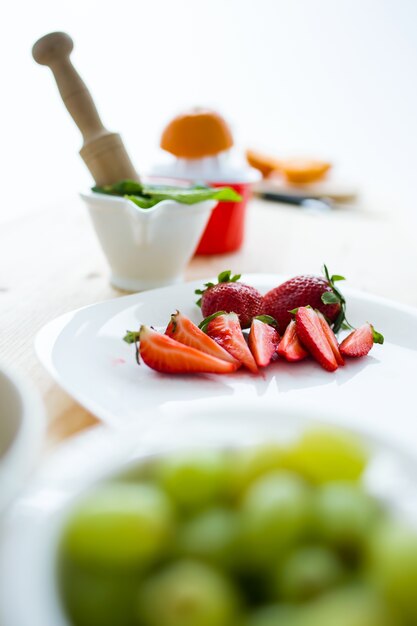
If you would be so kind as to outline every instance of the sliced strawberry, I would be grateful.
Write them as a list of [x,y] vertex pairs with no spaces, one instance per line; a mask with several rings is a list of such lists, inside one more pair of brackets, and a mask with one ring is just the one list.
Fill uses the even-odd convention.
[[374,340],[372,327],[368,322],[351,333],[344,339],[340,345],[340,352],[344,355],[350,357],[359,357],[367,355],[373,346]]
[[249,347],[256,362],[259,367],[264,367],[269,364],[276,353],[280,338],[277,330],[270,325],[264,322],[260,319],[254,318],[251,324],[249,336]]
[[285,331],[285,332],[278,346],[278,355],[290,362],[296,362],[306,358],[308,354],[301,344],[296,331],[296,324],[295,320],[291,320]]
[[161,334],[147,326],[142,326],[139,333],[139,339],[140,343],[139,350],[140,356],[149,367],[160,372],[169,373],[211,373],[224,374],[233,372],[237,369],[237,365],[204,353],[199,350],[185,345],[164,334]]
[[339,345],[336,337],[333,331],[330,327],[324,316],[321,312],[317,310],[316,312],[319,318],[322,328],[331,348],[337,363],[342,366],[345,364],[344,360],[340,352]]
[[296,331],[299,339],[303,345],[318,362],[323,368],[329,371],[333,371],[337,369],[338,365],[317,313],[314,309],[306,307],[299,307],[296,316]]
[[205,353],[229,362],[239,367],[240,363],[236,359],[204,332],[188,318],[177,310],[176,314],[171,315],[171,319],[165,332],[165,334],[183,344],[200,350]]
[[258,374],[258,368],[243,335],[237,314],[233,313],[222,313],[214,317],[207,323],[206,330],[207,334],[252,372]]

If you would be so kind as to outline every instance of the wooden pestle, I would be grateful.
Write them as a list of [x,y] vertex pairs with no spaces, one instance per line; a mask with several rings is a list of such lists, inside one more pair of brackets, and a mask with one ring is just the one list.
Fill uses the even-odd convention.
[[123,179],[140,180],[128,155],[120,135],[109,131],[104,127],[90,93],[88,89],[71,62],[70,55],[73,49],[73,42],[68,34],[61,32],[54,32],[44,36],[35,43],[32,50],[33,57],[38,64],[49,66],[52,71],[62,98],[66,107],[82,134],[84,143],[81,149],[80,154],[91,173],[97,185],[111,184]]

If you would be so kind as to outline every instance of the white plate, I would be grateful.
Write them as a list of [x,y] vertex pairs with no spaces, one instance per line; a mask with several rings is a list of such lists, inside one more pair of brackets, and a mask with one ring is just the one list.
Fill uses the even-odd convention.
[[[373,427],[398,440],[417,448],[417,415],[415,393],[417,366],[417,310],[366,294],[345,289],[348,301],[349,319],[355,326],[370,320],[385,336],[385,345],[376,345],[368,357],[349,360],[345,367],[331,373],[324,371],[313,360],[291,365],[280,361],[270,366],[262,376],[256,377],[242,370],[232,375],[169,376],[156,373],[143,364],[139,367],[135,361],[134,346],[129,346],[122,341],[125,330],[136,330],[141,323],[165,327],[172,312],[178,309],[198,323],[202,316],[195,302],[194,290],[207,281],[200,281],[136,294],[96,304],[65,315],[51,322],[41,330],[36,339],[36,349],[41,360],[54,379],[78,401],[107,424],[120,428],[136,423],[144,428],[153,427],[161,428],[174,409],[190,408],[197,412],[211,402],[231,404],[253,401],[308,408],[333,407],[336,420],[340,408],[352,415],[352,423]],[[282,276],[263,274],[248,274],[241,280],[255,286],[264,293],[284,280]],[[153,423],[149,421],[149,410],[154,411]]]

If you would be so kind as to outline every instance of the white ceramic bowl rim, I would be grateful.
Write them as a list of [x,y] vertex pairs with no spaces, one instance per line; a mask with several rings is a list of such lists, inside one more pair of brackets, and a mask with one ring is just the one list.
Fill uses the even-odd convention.
[[217,200],[209,199],[191,204],[181,203],[177,201],[170,199],[160,201],[152,207],[148,208],[144,208],[140,207],[131,200],[122,196],[113,195],[90,191],[80,193],[81,198],[88,203],[103,206],[107,204],[109,208],[116,205],[134,210],[134,213],[145,216],[150,216],[166,209],[173,210],[177,213],[203,212],[207,210],[208,206],[214,207],[218,202]]
[[[8,580],[3,579],[3,602],[7,601],[4,626],[61,626],[68,626],[57,594],[56,567],[57,546],[62,527],[75,502],[81,497],[96,483],[119,473],[134,464],[146,461],[146,457],[174,452],[181,448],[175,435],[182,432],[183,442],[182,448],[193,449],[216,446],[227,447],[231,445],[246,446],[272,440],[266,431],[259,428],[260,420],[252,417],[261,411],[267,427],[276,431],[275,439],[279,441],[278,434],[282,428],[282,440],[311,426],[330,426],[345,429],[364,438],[371,450],[381,450],[389,456],[394,456],[401,466],[401,479],[405,476],[406,484],[402,486],[406,493],[411,484],[415,494],[416,461],[389,441],[372,433],[348,426],[348,416],[337,423],[331,420],[329,410],[319,414],[302,408],[296,409],[285,406],[262,405],[258,403],[240,408],[235,406],[225,420],[221,410],[228,412],[224,405],[210,406],[195,425],[189,421],[194,419],[192,412],[184,412],[173,416],[173,420],[167,424],[168,435],[162,443],[158,429],[151,429],[135,437],[133,428],[120,433],[102,427],[95,447],[87,445],[78,450],[75,460],[74,475],[66,469],[67,475],[58,477],[55,483],[38,489],[30,503],[34,508],[37,525],[23,523],[23,530],[14,547],[21,549],[8,555]],[[226,424],[226,431],[220,435],[207,419],[210,415]],[[74,460],[69,442],[67,450],[60,449],[61,463],[68,465]],[[22,607],[19,601],[23,593],[27,600]],[[390,485],[388,490],[392,495],[395,486]],[[22,539],[26,539],[27,546],[21,546]],[[242,424],[243,428],[236,431],[237,426]],[[84,482],[80,484],[81,475]]]
[[19,425],[11,442],[0,459],[0,510],[11,501],[23,484],[33,466],[40,449],[45,429],[45,421],[44,412],[39,395],[31,385],[19,375],[0,363],[0,375],[8,386],[11,393],[16,395],[18,400],[19,420]]

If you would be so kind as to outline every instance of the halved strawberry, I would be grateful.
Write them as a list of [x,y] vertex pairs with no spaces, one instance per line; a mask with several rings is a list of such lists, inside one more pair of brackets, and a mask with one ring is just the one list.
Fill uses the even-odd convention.
[[308,352],[303,347],[300,342],[296,330],[296,324],[295,320],[291,320],[285,331],[285,332],[278,346],[277,354],[290,362],[296,362],[308,357]]
[[324,316],[321,312],[317,310],[316,312],[319,318],[322,328],[331,348],[337,363],[342,366],[345,364],[345,363],[340,351],[338,342],[336,337],[333,331],[330,327]]
[[333,371],[338,368],[338,364],[334,355],[319,318],[315,310],[307,307],[301,307],[297,309],[296,318],[296,331],[299,339],[303,345],[318,362],[323,368],[329,371]]
[[229,362],[239,367],[240,363],[236,359],[204,332],[188,318],[177,310],[177,313],[173,314],[165,332],[165,334],[183,344],[200,350],[205,353]]
[[235,313],[228,313],[220,312],[208,318],[201,324],[207,334],[252,372],[258,374],[258,368],[243,335],[240,324],[238,315]]
[[199,350],[185,345],[164,334],[161,334],[149,327],[144,325],[140,327],[139,336],[140,343],[139,350],[140,356],[147,365],[153,369],[165,373],[211,373],[224,374],[236,371],[237,365],[204,353]]
[[371,349],[374,343],[383,343],[383,337],[373,329],[372,324],[367,323],[352,332],[344,339],[340,345],[340,352],[344,355],[350,357],[359,357],[367,355]]
[[280,338],[277,330],[267,323],[258,318],[254,318],[251,324],[249,336],[249,347],[256,362],[259,367],[264,367],[269,364],[276,353]]

